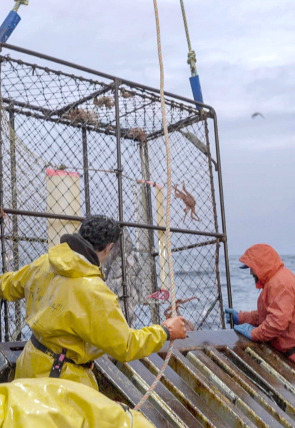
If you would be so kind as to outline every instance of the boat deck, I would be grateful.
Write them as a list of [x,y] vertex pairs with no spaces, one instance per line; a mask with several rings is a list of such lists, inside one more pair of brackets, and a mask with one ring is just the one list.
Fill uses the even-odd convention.
[[[142,406],[141,410],[158,428],[179,427],[286,427],[295,427],[295,364],[267,345],[250,342],[245,338],[236,334],[233,330],[188,332],[188,339],[175,341],[170,362],[161,381],[148,401]],[[96,360],[94,369],[101,391],[111,398],[124,402],[132,408],[136,405],[162,366],[168,347],[166,345],[160,352],[144,359],[121,364],[106,356]],[[24,342],[14,342],[0,344],[0,382],[8,381]]]

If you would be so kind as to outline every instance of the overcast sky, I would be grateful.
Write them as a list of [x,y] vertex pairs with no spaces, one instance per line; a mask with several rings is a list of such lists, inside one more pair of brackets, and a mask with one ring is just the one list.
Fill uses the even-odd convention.
[[[282,254],[295,254],[295,127],[294,123],[295,109],[295,0],[185,0],[186,11],[192,46],[197,56],[197,65],[205,103],[211,105],[217,112],[219,128],[229,250],[230,254],[240,254],[253,243],[267,242]],[[22,20],[10,38],[9,43],[90,67],[106,73],[154,87],[159,87],[159,73],[153,0],[127,0],[123,1],[107,0],[30,0],[29,6],[22,6],[19,10]],[[192,98],[189,82],[190,71],[187,62],[187,47],[179,0],[158,0],[165,74],[165,90],[187,97]],[[0,21],[4,19],[14,4],[14,0],[1,0]],[[250,118],[254,112],[261,112],[264,117]]]

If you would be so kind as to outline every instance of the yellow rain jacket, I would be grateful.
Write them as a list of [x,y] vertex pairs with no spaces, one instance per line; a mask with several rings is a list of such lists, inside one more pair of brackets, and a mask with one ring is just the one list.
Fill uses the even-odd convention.
[[[66,357],[74,360],[76,364],[66,363],[63,367],[60,377],[76,381],[97,388],[96,380],[91,370],[83,367],[78,364],[84,364],[107,353],[121,362],[142,358],[161,349],[167,338],[167,334],[160,325],[154,325],[136,330],[129,327],[119,306],[117,297],[107,286],[103,280],[103,275],[99,267],[91,263],[83,256],[71,250],[66,242],[50,249],[48,253],[18,271],[5,273],[0,278],[0,297],[11,301],[15,301],[25,297],[26,307],[26,320],[36,338],[44,345],[55,353],[60,353],[63,347],[67,349]],[[52,357],[36,349],[29,340],[17,361],[15,378],[31,378],[49,376],[53,361]]]
[[7,428],[120,428],[154,428],[153,424],[148,421],[140,412],[123,408],[120,404],[109,399],[102,394],[82,384],[78,389],[76,383],[66,380],[44,378],[42,379],[21,379],[8,383],[0,384],[0,428]]

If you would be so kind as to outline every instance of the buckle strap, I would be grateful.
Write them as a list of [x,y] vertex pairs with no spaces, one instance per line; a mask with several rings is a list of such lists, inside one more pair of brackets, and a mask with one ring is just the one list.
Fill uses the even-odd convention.
[[[52,351],[40,342],[39,341],[33,334],[30,339],[35,348],[48,355],[54,359],[58,359],[61,354],[57,354]],[[76,364],[73,360],[66,357],[64,362],[68,362],[74,364]],[[63,349],[62,351],[62,355],[64,352],[64,354],[66,353],[66,349]]]
[[64,363],[69,362],[74,364],[76,363],[72,360],[66,357],[66,352],[68,351],[64,348],[63,348],[61,353],[57,354],[52,351],[40,342],[39,341],[33,334],[31,337],[31,341],[35,348],[48,355],[54,359],[51,370],[49,376],[55,378],[59,378],[63,367]]
[[291,347],[293,348],[288,349],[284,354],[288,357],[294,354],[295,352],[295,347]]
[[49,377],[55,378],[59,378],[64,364],[66,359],[66,354],[67,350],[64,348],[63,347],[61,354],[60,354],[55,358],[50,372]]
[[63,348],[61,353],[57,354],[52,351],[44,345],[32,334],[31,338],[30,339],[35,348],[48,355],[54,359],[54,360],[50,375],[49,377],[59,377],[64,363],[70,363],[76,365],[84,367],[82,368],[92,369],[94,365],[94,364],[93,360],[83,364],[78,364],[73,360],[67,357],[66,356],[67,349]]
[[30,339],[35,348],[48,355],[53,358],[54,358],[59,354],[56,354],[40,342],[39,341],[32,333],[32,335]]

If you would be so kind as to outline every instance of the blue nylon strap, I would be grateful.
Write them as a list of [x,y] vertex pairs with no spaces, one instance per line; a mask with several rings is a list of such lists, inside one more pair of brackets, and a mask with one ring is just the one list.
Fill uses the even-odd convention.
[[[190,82],[192,90],[194,100],[197,102],[203,103],[203,99],[200,82],[199,77],[197,74],[196,76],[194,76],[190,77]],[[197,107],[200,111],[200,107],[198,105]]]
[[10,12],[2,24],[0,28],[0,41],[1,43],[5,43],[8,39],[18,24],[20,22],[21,18],[15,11],[10,11]]

